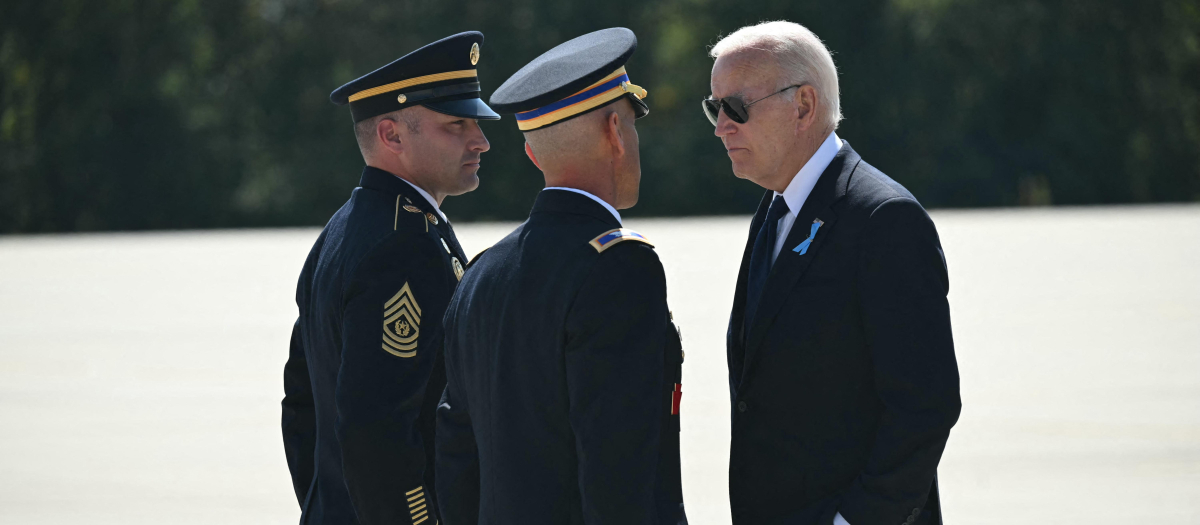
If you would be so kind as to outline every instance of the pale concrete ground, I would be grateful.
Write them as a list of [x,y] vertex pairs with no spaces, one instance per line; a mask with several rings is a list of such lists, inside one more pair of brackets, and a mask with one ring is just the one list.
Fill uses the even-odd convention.
[[[0,523],[167,523],[246,524],[295,523],[298,517],[278,431],[281,373],[295,310],[292,300],[297,273],[318,230],[294,230],[0,237]],[[945,515],[951,524],[1104,523],[1200,524],[1200,206],[935,212],[950,267],[953,320],[962,380],[963,417],[953,431],[941,469]],[[668,274],[671,306],[684,333],[683,463],[686,502],[692,524],[727,524],[728,403],[723,338],[747,217],[684,220],[631,220],[628,224],[656,241]],[[481,250],[512,228],[511,224],[464,224],[458,229],[468,251]]]

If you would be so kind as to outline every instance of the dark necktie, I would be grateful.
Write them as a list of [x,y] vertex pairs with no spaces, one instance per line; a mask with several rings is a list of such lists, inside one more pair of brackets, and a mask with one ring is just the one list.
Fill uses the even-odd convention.
[[765,219],[756,237],[751,254],[747,290],[747,297],[743,327],[743,337],[748,339],[749,332],[753,324],[763,289],[772,265],[772,253],[776,244],[779,219],[790,211],[782,196],[776,196],[770,205]]

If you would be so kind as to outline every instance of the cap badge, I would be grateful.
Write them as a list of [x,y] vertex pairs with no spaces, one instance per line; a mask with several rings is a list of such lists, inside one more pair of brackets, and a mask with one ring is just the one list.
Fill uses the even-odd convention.
[[480,58],[480,47],[478,43],[474,43],[471,48],[470,53],[470,60],[472,65],[476,65]]
[[407,98],[405,94],[399,94],[397,97],[397,102],[402,104],[406,102]]

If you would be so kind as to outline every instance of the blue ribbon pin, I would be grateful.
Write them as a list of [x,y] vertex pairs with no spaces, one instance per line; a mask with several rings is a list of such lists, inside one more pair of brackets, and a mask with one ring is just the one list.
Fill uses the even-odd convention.
[[806,253],[820,227],[824,224],[820,219],[815,219],[812,224],[809,236],[792,250],[801,255],[807,254]]

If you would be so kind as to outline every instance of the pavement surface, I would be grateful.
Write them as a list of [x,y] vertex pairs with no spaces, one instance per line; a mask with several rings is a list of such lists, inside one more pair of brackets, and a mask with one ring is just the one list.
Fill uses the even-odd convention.
[[[296,524],[299,514],[284,460],[278,422],[296,278],[318,229],[0,237],[0,523],[179,524]],[[939,469],[947,524],[1107,523],[1200,523],[1200,205],[933,212],[950,266],[952,313],[964,408]],[[667,272],[671,307],[683,332],[685,349],[682,437],[685,501],[692,524],[728,524],[727,475],[729,409],[723,337],[749,217],[628,220],[656,243]],[[457,229],[468,252],[480,251],[511,230],[514,224],[462,224]]]

